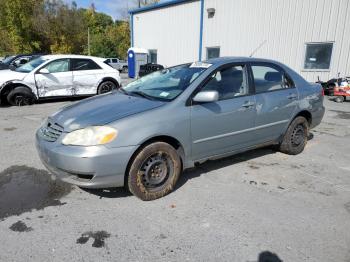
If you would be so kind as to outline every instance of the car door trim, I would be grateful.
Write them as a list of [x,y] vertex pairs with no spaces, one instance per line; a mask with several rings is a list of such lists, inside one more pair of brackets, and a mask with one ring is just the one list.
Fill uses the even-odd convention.
[[287,119],[285,120],[283,120],[272,123],[267,124],[255,127],[242,130],[228,133],[223,134],[210,137],[196,140],[192,143],[196,144],[204,142],[222,138],[235,135],[242,134],[242,133],[249,132],[265,128],[286,123],[287,123],[291,120]]

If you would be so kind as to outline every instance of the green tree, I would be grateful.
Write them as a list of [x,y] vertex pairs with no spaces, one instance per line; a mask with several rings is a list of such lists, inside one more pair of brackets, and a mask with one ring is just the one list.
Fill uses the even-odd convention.
[[31,52],[40,50],[40,36],[33,30],[34,26],[34,21],[35,17],[34,15],[35,11],[43,2],[43,0],[29,0],[25,1],[21,0],[12,0],[10,1],[2,0],[0,5],[1,7],[1,26],[0,30],[7,40],[12,46],[11,50],[18,53],[23,52]]
[[103,13],[96,12],[94,6],[88,9],[78,8],[74,0],[70,5],[60,0],[0,0],[0,55],[15,53],[28,53],[32,52],[53,53],[63,53],[88,54],[88,30],[90,31],[91,37],[91,54],[99,56],[112,56],[125,57],[126,52],[130,45],[130,35],[128,22],[122,21],[113,21],[113,18]]

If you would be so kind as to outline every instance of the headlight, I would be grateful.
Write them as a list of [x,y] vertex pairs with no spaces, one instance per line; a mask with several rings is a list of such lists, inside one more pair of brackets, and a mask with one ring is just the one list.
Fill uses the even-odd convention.
[[67,145],[86,146],[90,146],[101,145],[106,144],[112,141],[117,137],[118,131],[113,128],[106,126],[91,126],[93,127],[89,127],[82,129],[77,130],[67,134],[62,141],[62,144]]

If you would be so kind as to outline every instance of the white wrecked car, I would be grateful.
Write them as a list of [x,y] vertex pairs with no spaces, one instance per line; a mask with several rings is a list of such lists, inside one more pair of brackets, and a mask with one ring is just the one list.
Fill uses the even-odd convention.
[[9,70],[4,70],[0,71],[0,102],[7,102],[12,105],[29,105],[42,98],[63,97],[95,95],[109,92],[120,87],[120,77],[119,72],[108,64],[104,63],[105,59],[96,57],[73,55],[46,55],[33,60],[13,71]]

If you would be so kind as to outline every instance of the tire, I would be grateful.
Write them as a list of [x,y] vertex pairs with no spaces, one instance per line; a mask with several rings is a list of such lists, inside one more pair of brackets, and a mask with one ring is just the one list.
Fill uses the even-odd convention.
[[10,92],[7,96],[7,100],[10,105],[15,106],[21,106],[30,105],[34,103],[36,98],[29,88],[28,88],[24,86],[19,86],[17,87],[16,87],[12,90]]
[[335,102],[340,103],[344,102],[344,100],[345,100],[343,96],[338,96],[335,98]]
[[284,136],[279,149],[282,152],[286,154],[292,155],[296,155],[302,152],[304,149],[306,145],[308,136],[309,126],[308,122],[304,117],[300,116],[294,119],[289,126]]
[[118,88],[117,84],[116,84],[112,81],[107,80],[107,81],[102,82],[99,86],[98,89],[97,94],[102,94],[110,92],[115,89]]
[[158,199],[172,192],[175,186],[181,172],[181,160],[175,149],[169,144],[162,142],[156,142],[146,146],[139,151],[133,160],[128,172],[127,183],[128,188],[131,193],[142,200],[147,201]]

